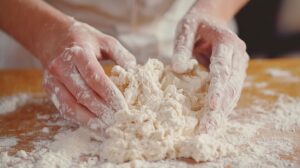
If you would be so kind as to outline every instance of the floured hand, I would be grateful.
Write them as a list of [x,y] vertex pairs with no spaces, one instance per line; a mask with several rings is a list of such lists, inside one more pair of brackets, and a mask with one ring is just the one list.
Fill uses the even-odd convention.
[[183,73],[192,68],[197,62],[190,58],[193,56],[197,59],[199,63],[210,69],[209,70],[211,80],[207,95],[207,104],[205,105],[202,117],[200,121],[200,130],[205,132],[216,129],[228,115],[236,105],[241,93],[242,86],[246,75],[246,70],[249,58],[246,52],[246,47],[244,42],[240,39],[223,24],[215,18],[207,13],[201,13],[201,12],[196,5],[187,13],[178,26],[175,44],[174,55],[172,59],[172,69],[178,73]]
[[74,21],[66,34],[62,35],[58,34],[56,38],[59,38],[58,42],[52,53],[53,57],[43,64],[47,66],[46,69],[44,79],[44,85],[49,95],[62,116],[79,124],[84,125],[96,130],[101,130],[111,123],[111,114],[120,109],[124,109],[128,108],[122,93],[116,87],[105,73],[99,61],[105,59],[111,59],[116,63],[126,68],[135,65],[135,57],[130,53],[115,39],[96,30],[88,25]]

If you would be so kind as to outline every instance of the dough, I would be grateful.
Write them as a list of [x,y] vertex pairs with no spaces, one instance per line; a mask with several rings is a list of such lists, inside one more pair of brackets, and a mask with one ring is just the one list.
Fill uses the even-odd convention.
[[152,161],[164,159],[173,159],[181,157],[192,158],[197,161],[209,161],[228,154],[234,151],[233,147],[229,144],[222,142],[222,143],[215,139],[210,135],[197,133],[197,128],[202,107],[204,103],[209,80],[209,76],[207,72],[200,69],[199,65],[195,65],[191,71],[184,74],[177,74],[171,71],[170,67],[165,67],[161,62],[156,59],[151,59],[143,66],[138,66],[133,69],[126,70],[118,66],[113,67],[111,79],[123,93],[130,109],[119,111],[113,115],[114,120],[112,125],[106,129],[105,133],[107,137],[101,145],[100,158],[111,162],[120,163],[133,160],[148,160]]

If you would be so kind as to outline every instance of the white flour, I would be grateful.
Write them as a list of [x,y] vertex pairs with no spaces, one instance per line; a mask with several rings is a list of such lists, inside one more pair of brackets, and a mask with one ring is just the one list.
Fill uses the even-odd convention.
[[270,118],[273,120],[268,122],[272,123],[275,122],[276,124],[274,125],[275,129],[277,129],[285,131],[292,131],[294,132],[298,130],[299,132],[300,124],[300,119],[299,115],[300,111],[300,103],[298,103],[298,100],[295,100],[291,98],[284,97],[280,96],[282,97],[279,97],[277,104],[275,105],[271,111],[273,111],[266,116],[265,121],[267,121],[269,117]]
[[273,90],[268,89],[264,89],[259,92],[263,93],[265,95],[271,96],[275,96],[277,93]]
[[149,160],[174,159],[178,157],[192,158],[197,161],[209,161],[228,154],[235,153],[233,148],[229,143],[222,142],[214,137],[206,135],[199,135],[196,132],[199,121],[201,110],[203,106],[208,80],[208,73],[200,70],[196,64],[188,74],[181,75],[175,74],[167,67],[165,68],[163,64],[157,60],[149,60],[144,66],[138,67],[127,71],[118,66],[114,67],[112,71],[112,79],[124,94],[130,110],[119,111],[114,115],[115,123],[106,130],[107,138],[101,145],[101,149],[100,158],[110,162],[121,163],[133,160]]
[[14,137],[8,137],[4,136],[6,137],[0,137],[0,152],[4,151],[8,149],[13,146],[14,146],[18,143],[18,139]]
[[44,127],[41,131],[46,134],[50,132],[49,128],[48,127]]
[[17,95],[4,97],[0,98],[0,115],[7,114],[7,113],[15,111],[18,107],[24,105],[31,97],[27,94],[19,94]]
[[259,83],[255,83],[254,86],[257,88],[264,88],[269,85],[268,84],[267,82],[257,82]]
[[[15,156],[10,156],[5,152],[1,152],[0,159],[1,167],[12,167],[25,168],[29,167],[54,168],[76,167],[127,168],[149,168],[158,167],[163,168],[176,167],[225,167],[229,165],[236,167],[297,167],[298,157],[285,160],[281,156],[291,156],[296,153],[294,149],[299,141],[289,136],[300,130],[300,99],[294,99],[287,97],[280,97],[274,105],[260,101],[247,108],[236,110],[225,124],[212,135],[208,134],[195,134],[194,130],[197,126],[199,114],[202,107],[208,80],[207,74],[194,67],[193,72],[179,76],[171,72],[156,60],[151,60],[144,66],[134,70],[126,71],[118,66],[114,67],[112,79],[123,92],[131,110],[120,111],[115,114],[113,124],[105,131],[106,139],[101,143],[102,138],[86,129],[80,128],[74,131],[63,131],[55,136],[54,142],[49,142],[31,152],[19,151]],[[189,164],[185,162],[176,160],[181,157],[192,158],[197,161],[209,161],[197,165]],[[268,134],[268,130],[272,130],[272,134]]]
[[290,77],[293,75],[288,71],[284,70],[275,68],[268,68],[266,71],[267,74],[273,77]]
[[278,68],[267,68],[265,72],[269,75],[275,79],[280,80],[282,82],[298,82],[300,81],[299,77],[295,76],[290,72],[286,70]]

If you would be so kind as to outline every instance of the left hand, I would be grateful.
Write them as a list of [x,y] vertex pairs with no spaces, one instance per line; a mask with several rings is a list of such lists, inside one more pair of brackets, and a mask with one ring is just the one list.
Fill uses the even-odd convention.
[[208,92],[206,98],[206,103],[200,121],[200,131],[205,132],[216,129],[233,109],[236,105],[241,93],[243,82],[246,76],[246,71],[248,63],[249,57],[246,51],[246,45],[240,38],[217,19],[208,13],[202,13],[196,8],[192,8],[183,18],[177,28],[176,40],[175,42],[174,55],[172,58],[172,66],[174,71],[178,73],[183,73],[189,70],[196,62],[190,58],[193,56],[197,59],[199,63],[203,65],[209,69],[210,81]]
[[134,56],[127,50],[114,38],[103,33],[84,23],[73,20],[67,29],[64,29],[64,33],[57,33],[57,35],[52,37],[52,41],[55,41],[53,47],[48,47],[47,52],[43,58],[47,58],[42,61],[45,66],[44,87],[51,98],[54,104],[64,118],[97,131],[101,132],[113,122],[113,113],[119,110],[128,108],[126,101],[119,89],[114,84],[105,73],[100,61],[106,59],[110,59],[124,68],[135,66],[136,62]]

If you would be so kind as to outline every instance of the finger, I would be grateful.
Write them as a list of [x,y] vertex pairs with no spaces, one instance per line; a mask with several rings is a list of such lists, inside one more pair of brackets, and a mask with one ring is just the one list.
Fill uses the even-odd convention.
[[232,70],[230,76],[228,80],[229,81],[224,84],[224,91],[222,95],[221,96],[221,107],[211,111],[203,112],[205,113],[201,116],[200,125],[200,132],[209,132],[218,128],[224,121],[228,116],[231,111],[233,110],[237,103],[241,93],[243,83],[246,76],[246,70],[248,63],[249,57],[246,53],[237,51],[234,51],[234,53],[232,57],[232,67],[231,65]]
[[218,125],[222,122],[223,116],[223,112],[221,112],[222,99],[223,97],[225,87],[231,74],[232,68],[233,47],[221,43],[216,45],[212,49],[212,55],[210,61],[211,62],[209,67],[210,73],[210,77],[211,77],[206,100],[207,104],[203,111],[201,115],[199,128],[201,132],[205,132],[216,129]]
[[223,115],[227,116],[233,109],[236,105],[238,101],[241,94],[243,83],[246,77],[246,71],[248,63],[249,57],[244,51],[235,51],[233,55],[232,64],[232,73],[224,90],[223,101],[222,106],[222,110],[225,114]]
[[[117,111],[123,109],[128,109],[127,104],[121,92],[120,91],[109,78],[105,73],[102,67],[98,61],[95,56],[91,56],[92,53],[88,53],[90,52],[82,49],[79,49],[74,55],[73,60],[77,68],[81,75],[77,77],[84,82],[91,88],[103,99],[105,104]],[[82,75],[83,79],[81,77]]]
[[[88,87],[84,81],[74,65],[69,61],[63,61],[64,58],[59,58],[53,62],[51,68],[50,68],[52,72],[56,75],[61,82],[76,99],[77,102],[82,105],[89,109],[90,111],[98,116],[100,116],[104,113],[108,112],[112,113],[112,109],[110,109],[100,97],[92,90]],[[72,60],[74,57],[74,55],[71,51],[68,55],[72,54]]]
[[46,71],[44,86],[47,92],[50,96],[52,101],[61,114],[63,118],[64,118],[73,122],[79,124],[83,126],[87,126],[92,129],[97,130],[107,127],[101,121],[97,119],[96,115],[90,112],[85,108],[77,103],[73,96],[70,93],[67,89],[50,74]]
[[209,68],[210,70],[210,77],[211,77],[209,86],[208,91],[207,100],[209,109],[211,110],[215,110],[220,107],[221,99],[222,94],[223,96],[224,89],[229,78],[231,74],[232,68],[231,69],[232,63],[233,47],[223,44],[217,44],[217,45],[213,47],[213,49],[211,59],[211,63]]
[[136,60],[134,56],[117,40],[111,37],[106,37],[106,45],[103,49],[107,55],[107,57],[114,61],[117,64],[125,68],[126,69],[136,66]]
[[218,110],[210,111],[205,111],[205,113],[201,116],[199,124],[199,130],[198,128],[199,133],[209,133],[217,129],[222,122],[223,124],[224,119],[223,114],[218,108]]
[[172,69],[176,72],[180,73],[184,73],[196,63],[195,60],[191,60],[192,56],[192,53],[195,39],[195,35],[197,31],[197,25],[198,25],[195,19],[183,19],[179,25],[178,24],[175,42],[174,52],[174,56],[172,58]]

